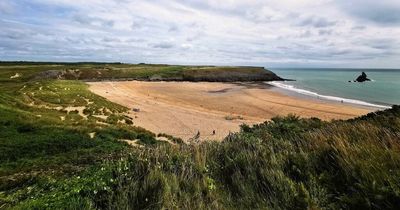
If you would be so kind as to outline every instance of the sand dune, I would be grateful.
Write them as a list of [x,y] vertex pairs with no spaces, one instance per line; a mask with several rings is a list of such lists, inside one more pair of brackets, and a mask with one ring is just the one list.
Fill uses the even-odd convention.
[[[263,122],[277,115],[286,115],[292,113],[304,117],[318,117],[325,120],[336,119],[346,119],[368,113],[370,109],[340,104],[331,103],[288,96],[278,92],[266,84],[234,83],[213,83],[201,82],[197,83],[185,82],[150,82],[128,81],[126,82],[89,82],[90,90],[114,102],[136,110],[129,113],[134,119],[134,124],[145,128],[155,133],[166,133],[187,140],[196,135],[199,130],[201,140],[222,140],[230,131],[234,132],[239,130],[239,124],[253,124]],[[212,135],[214,129],[216,134]]]

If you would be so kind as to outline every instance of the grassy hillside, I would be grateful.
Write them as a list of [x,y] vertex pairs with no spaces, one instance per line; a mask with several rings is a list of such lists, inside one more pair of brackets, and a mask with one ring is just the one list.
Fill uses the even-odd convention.
[[[61,70],[66,68],[65,64],[26,64],[19,66],[0,64],[0,209],[201,209],[397,209],[400,203],[400,107],[396,106],[391,109],[347,121],[324,122],[318,119],[301,119],[294,116],[276,117],[271,121],[250,127],[243,124],[241,132],[228,136],[223,142],[208,142],[197,145],[169,144],[157,140],[155,135],[141,128],[134,127],[135,120],[126,116],[127,109],[89,92],[83,82],[75,80],[34,79],[38,73],[49,70]],[[136,140],[143,147],[132,147],[122,140]]]
[[262,67],[226,67],[204,66],[174,66],[168,65],[136,64],[125,64],[115,63],[111,64],[95,63],[6,63],[0,63],[0,69],[13,71],[7,71],[1,73],[5,76],[8,72],[8,79],[16,73],[28,78],[37,80],[44,79],[91,80],[89,81],[103,80],[152,80],[175,81],[208,81],[212,82],[221,81],[229,82],[240,81],[263,81],[280,80],[282,79],[272,72],[267,70]]
[[[79,81],[55,80],[31,80],[32,76],[44,69],[54,68],[53,66],[43,65],[1,67],[0,72],[0,209],[17,200],[28,198],[26,192],[33,185],[51,180],[66,179],[108,159],[115,159],[129,147],[119,139],[139,140],[141,144],[153,144],[157,142],[155,135],[141,128],[133,127],[131,119],[125,115],[127,108],[112,103],[90,92],[86,84]],[[9,192],[16,196],[10,200]],[[19,73],[19,77],[9,78]]]

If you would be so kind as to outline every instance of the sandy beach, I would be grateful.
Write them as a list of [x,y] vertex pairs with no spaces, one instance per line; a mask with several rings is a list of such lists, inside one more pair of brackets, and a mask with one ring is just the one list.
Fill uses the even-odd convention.
[[357,107],[344,104],[338,104],[329,102],[289,96],[275,90],[266,84],[240,83],[216,83],[200,82],[196,83],[186,82],[151,82],[128,81],[124,82],[88,82],[91,91],[106,98],[111,101],[127,107],[131,110],[129,114],[134,120],[134,125],[143,127],[157,134],[164,133],[188,140],[193,137],[199,132],[201,140],[221,140],[228,134],[239,130],[239,125],[244,123],[249,124],[261,123],[277,115],[295,114],[304,117],[317,117],[325,120],[338,119],[347,119],[372,112],[370,108]]

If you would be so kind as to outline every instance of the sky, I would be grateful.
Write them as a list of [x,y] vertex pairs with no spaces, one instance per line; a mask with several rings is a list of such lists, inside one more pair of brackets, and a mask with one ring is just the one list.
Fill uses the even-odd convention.
[[198,65],[210,64],[217,65],[253,65],[271,67],[315,67],[386,68],[400,68],[400,0],[219,0],[0,0],[0,60],[63,61],[94,61],[109,62],[187,64]]

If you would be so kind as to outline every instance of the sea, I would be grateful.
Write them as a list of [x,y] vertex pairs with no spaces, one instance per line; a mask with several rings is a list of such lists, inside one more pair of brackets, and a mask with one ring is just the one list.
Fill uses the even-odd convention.
[[[400,69],[343,69],[321,68],[267,68],[283,78],[295,80],[296,81],[273,82],[269,82],[269,84],[292,93],[317,99],[333,101],[340,103],[345,103],[374,108],[381,109],[389,108],[393,105],[400,105]],[[362,83],[352,82],[364,71],[371,81]]]

